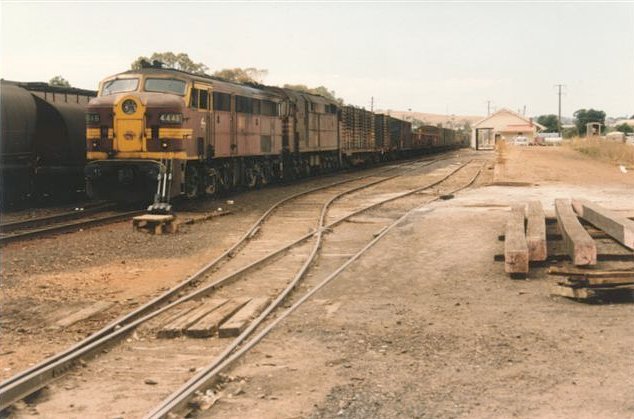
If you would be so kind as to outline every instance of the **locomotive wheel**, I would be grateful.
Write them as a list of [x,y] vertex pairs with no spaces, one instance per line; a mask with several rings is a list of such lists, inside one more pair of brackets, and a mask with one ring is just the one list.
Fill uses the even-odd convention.
[[201,177],[198,168],[192,165],[187,165],[186,169],[185,178],[185,194],[188,199],[194,199],[200,196]]
[[220,169],[219,178],[220,188],[221,188],[223,192],[227,192],[231,190],[233,185],[232,184],[232,180],[230,172],[230,169],[225,166]]
[[256,187],[258,183],[258,175],[255,169],[250,167],[245,170],[245,176],[246,186],[251,189]]
[[211,169],[208,174],[207,178],[207,182],[205,192],[208,195],[215,195],[219,193],[220,189],[220,181],[218,173],[215,169]]
[[272,182],[272,169],[269,163],[265,162],[261,167],[260,165],[260,184],[264,186]]

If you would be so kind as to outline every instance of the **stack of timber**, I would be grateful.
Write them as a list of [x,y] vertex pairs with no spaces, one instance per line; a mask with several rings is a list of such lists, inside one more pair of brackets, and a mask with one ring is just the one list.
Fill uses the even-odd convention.
[[364,109],[351,106],[344,106],[341,113],[340,130],[341,141],[343,148],[350,150],[361,151],[365,150],[370,151],[375,147],[375,118],[373,113]]
[[[582,219],[616,241],[629,252],[634,251],[634,221],[619,215],[595,203],[580,199],[573,199],[572,202],[563,200],[556,200],[557,217],[560,224],[563,239],[574,264],[583,268],[571,269],[550,268],[549,274],[565,276],[565,280],[558,282],[553,289],[552,294],[580,300],[600,300],[607,301],[615,299],[631,299],[634,294],[634,269],[606,270],[599,270],[589,269],[597,262],[597,254],[595,239],[600,235],[595,232],[592,237],[582,226],[582,231],[575,227],[568,230],[562,228],[562,220],[567,223],[571,223],[572,217],[578,223],[577,215]],[[570,208],[574,208],[574,213]]]
[[389,117],[384,114],[375,114],[375,141],[376,147],[381,149],[388,150],[390,142]]
[[578,269],[569,269],[557,267],[552,267],[548,270],[550,275],[563,276],[564,280],[558,280],[556,285],[553,286],[551,294],[581,300],[601,300],[606,301],[631,299],[634,294],[634,269],[630,270],[600,270]]
[[589,201],[578,199],[555,199],[555,218],[546,218],[542,206],[539,202],[530,202],[526,205],[514,206],[505,228],[505,233],[502,237],[505,242],[504,255],[497,259],[505,261],[505,271],[512,277],[527,277],[530,265],[542,265],[546,263],[570,261],[575,267],[595,268],[598,262],[623,261],[634,261],[634,221],[630,220]]

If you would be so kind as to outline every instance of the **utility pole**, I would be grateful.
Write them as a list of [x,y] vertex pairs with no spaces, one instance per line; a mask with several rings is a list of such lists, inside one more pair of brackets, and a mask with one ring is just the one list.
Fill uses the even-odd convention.
[[487,100],[487,116],[491,115],[490,114],[490,109],[491,101],[489,100]]
[[561,103],[562,89],[565,85],[561,84],[557,84],[554,86],[558,88],[558,129],[559,135],[562,139],[563,137],[562,131],[561,114]]

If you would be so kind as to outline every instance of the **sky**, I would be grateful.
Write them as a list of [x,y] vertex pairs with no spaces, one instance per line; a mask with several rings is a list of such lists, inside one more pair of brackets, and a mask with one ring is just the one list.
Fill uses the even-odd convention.
[[291,84],[324,85],[351,104],[368,108],[373,97],[375,109],[408,110],[440,114],[486,115],[488,100],[493,108],[526,109],[526,115],[557,114],[557,84],[563,84],[562,116],[570,116],[579,108],[597,108],[614,117],[634,115],[634,2],[606,3],[554,2],[424,2],[47,2],[4,2],[0,3],[0,78],[21,81],[45,81],[60,74],[75,87],[96,89],[100,79],[127,70],[137,57],[165,51],[185,52],[196,62],[203,62],[212,70],[237,67],[254,67],[269,70],[264,82],[273,85]]

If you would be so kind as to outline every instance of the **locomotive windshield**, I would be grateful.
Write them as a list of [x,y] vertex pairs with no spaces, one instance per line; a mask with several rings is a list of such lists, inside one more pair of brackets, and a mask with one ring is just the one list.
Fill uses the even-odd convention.
[[144,86],[144,90],[150,92],[170,93],[180,95],[185,95],[186,82],[176,79],[152,78],[146,78]]
[[102,91],[102,95],[105,96],[123,92],[127,92],[136,90],[138,86],[139,80],[136,78],[128,78],[126,79],[117,79],[108,81],[104,83]]

